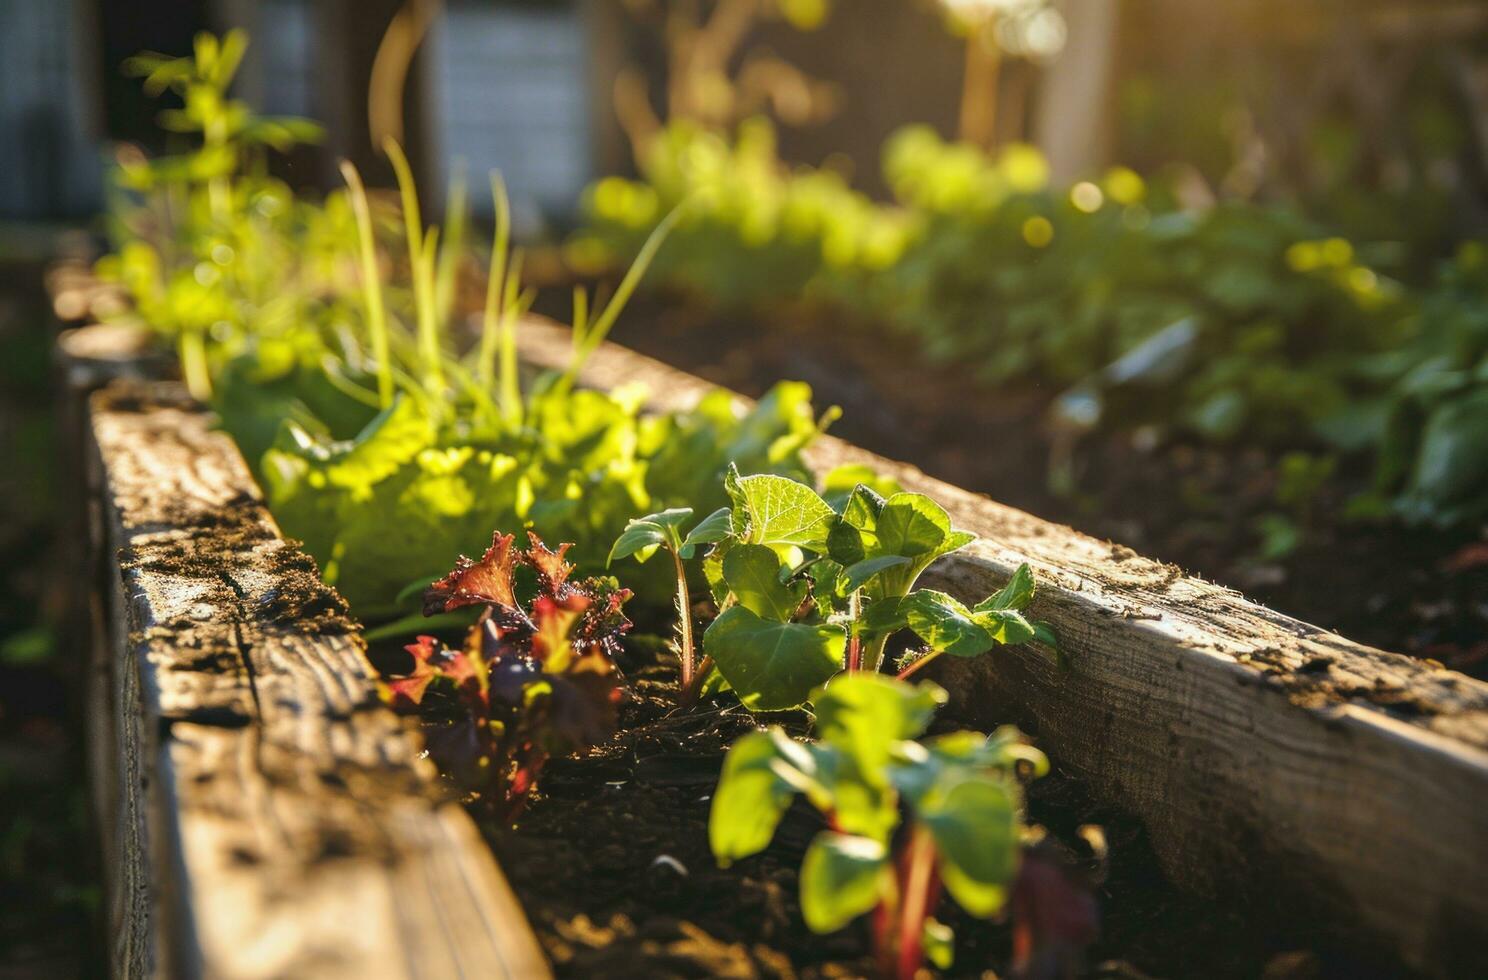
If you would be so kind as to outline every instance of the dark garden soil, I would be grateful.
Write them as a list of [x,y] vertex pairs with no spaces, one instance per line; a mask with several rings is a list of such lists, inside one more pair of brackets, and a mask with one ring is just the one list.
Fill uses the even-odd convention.
[[1488,678],[1488,537],[1481,528],[1450,533],[1341,519],[1346,498],[1369,484],[1367,468],[1344,466],[1300,517],[1302,543],[1284,557],[1265,558],[1257,523],[1274,511],[1280,454],[1246,447],[1205,445],[1149,431],[1114,431],[1085,436],[1069,454],[1073,491],[1055,493],[1047,477],[1057,446],[1045,419],[1056,389],[1027,384],[990,389],[958,365],[929,365],[909,340],[875,334],[872,345],[860,342],[862,328],[816,313],[771,318],[726,317],[671,298],[649,297],[633,303],[611,335],[615,341],[742,393],[757,396],[778,379],[804,380],[814,387],[817,406],[840,405],[844,412],[833,433],[880,454],[915,464],[931,475],[1038,515],[1114,541],[1245,593],[1268,606],[1373,646],[1432,659],[1480,678]]
[[[707,846],[707,816],[726,745],[756,724],[739,706],[706,703],[688,714],[674,711],[675,661],[632,643],[624,666],[633,689],[619,734],[584,758],[553,761],[540,778],[539,791],[513,830],[486,823],[485,832],[560,977],[651,978],[815,978],[872,976],[870,945],[864,925],[820,937],[805,930],[798,908],[796,870],[813,835],[824,827],[816,812],[797,801],[767,852],[725,870],[717,869]],[[1029,820],[1073,843],[1077,826],[1094,822],[1104,827],[1110,846],[1110,874],[1099,891],[1103,935],[1076,976],[1111,977],[1301,978],[1395,976],[1391,969],[1335,949],[1320,949],[1306,924],[1267,923],[1266,911],[1193,899],[1168,885],[1157,870],[1145,833],[1137,823],[1091,802],[1074,781],[1056,771],[1029,789]],[[1011,949],[1008,925],[965,918],[946,901],[939,914],[955,928],[958,942],[954,977],[1005,977]],[[805,733],[803,718],[787,716],[770,719]]]

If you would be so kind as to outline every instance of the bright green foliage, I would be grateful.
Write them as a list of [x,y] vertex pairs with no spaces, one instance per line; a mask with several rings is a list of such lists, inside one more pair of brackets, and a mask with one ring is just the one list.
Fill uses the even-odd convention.
[[1387,394],[1363,409],[1384,422],[1379,485],[1386,494],[1402,489],[1395,508],[1407,520],[1445,525],[1478,521],[1488,514],[1488,244],[1469,241],[1445,267],[1421,303],[1419,333],[1411,345],[1380,357],[1376,367],[1393,380]]
[[[945,593],[913,589],[918,578],[935,559],[969,544],[975,536],[952,528],[945,510],[923,495],[893,491],[886,500],[864,483],[837,497],[837,510],[805,483],[777,475],[742,476],[732,468],[723,482],[731,503],[727,525],[717,513],[704,522],[712,545],[703,567],[721,612],[704,633],[703,648],[718,672],[707,690],[732,689],[750,711],[777,711],[803,705],[812,689],[843,669],[878,671],[889,637],[908,628],[926,645],[903,665],[913,671],[937,655],[978,656],[997,646],[1035,640],[1055,646],[1053,631],[1024,617],[1022,611],[1034,597],[1031,572],[1022,566],[1005,589],[970,610]],[[648,549],[665,547],[678,557],[679,590],[685,592],[682,527],[691,519],[691,512],[658,513],[632,523],[613,547],[612,556],[648,556]]]
[[743,705],[753,711],[775,711],[797,707],[805,701],[805,694],[842,669],[846,635],[844,628],[832,624],[787,622],[761,616],[741,604],[725,611],[711,624],[705,634],[704,649],[713,658],[720,674],[740,696]]
[[608,176],[592,187],[583,201],[590,224],[571,246],[571,256],[578,266],[599,266],[632,256],[660,218],[684,202],[689,205],[656,262],[657,277],[701,294],[709,302],[730,305],[752,302],[764,296],[795,296],[812,285],[826,270],[883,269],[896,260],[909,229],[904,216],[878,208],[831,170],[789,172],[777,157],[774,130],[765,119],[744,122],[734,141],[686,120],[675,120],[650,143],[641,162],[641,183]]
[[139,320],[177,342],[186,379],[200,398],[209,394],[208,334],[220,342],[231,339],[250,322],[288,323],[308,314],[298,299],[322,283],[327,270],[317,249],[346,214],[332,207],[321,213],[301,206],[283,184],[262,175],[265,149],[284,151],[319,138],[321,128],[303,119],[261,117],[227,93],[248,45],[246,33],[234,30],[221,38],[199,33],[191,57],[173,58],[147,52],[128,60],[125,71],[144,77],[144,91],[155,97],[170,91],[181,97],[182,107],[162,110],[159,119],[165,129],[194,137],[197,145],[186,154],[151,160],[125,155],[120,157],[113,232],[120,251],[99,263],[100,276],[121,283],[132,297]]
[[[933,880],[938,878],[958,903],[974,916],[994,916],[1002,907],[1017,868],[1021,836],[1021,787],[1014,774],[1021,765],[1036,774],[1048,769],[1043,754],[1023,743],[1014,729],[1002,729],[989,738],[968,730],[917,742],[946,693],[929,683],[913,686],[880,675],[861,673],[839,676],[810,696],[817,710],[817,743],[795,743],[778,727],[744,736],[730,748],[712,805],[709,828],[710,845],[721,866],[751,856],[767,847],[791,799],[799,793],[826,816],[833,829],[819,834],[808,848],[800,873],[801,907],[808,928],[831,933],[881,905],[885,908],[876,937],[882,955],[899,951],[911,934],[916,951],[927,930],[935,940],[932,951],[941,963],[949,949],[948,929],[933,920]],[[897,840],[905,852],[896,862],[893,850]]]
[[[588,391],[537,391],[526,406],[534,427],[471,433],[458,416],[438,427],[421,414],[417,400],[406,396],[350,440],[334,441],[289,421],[279,442],[264,456],[262,470],[271,506],[288,535],[302,538],[330,580],[366,618],[393,613],[393,599],[407,583],[436,574],[459,554],[462,544],[495,527],[531,527],[546,539],[575,543],[570,556],[584,573],[596,573],[632,513],[687,503],[723,504],[720,483],[731,462],[748,469],[802,473],[795,452],[771,456],[768,446],[778,440],[805,442],[819,430],[808,409],[785,417],[766,402],[742,417],[697,419],[697,410],[650,420],[641,416],[637,399]],[[688,441],[686,457],[657,437],[669,429],[706,429],[711,438]],[[751,455],[730,452],[747,429],[769,433],[763,449]],[[664,455],[663,464],[689,474],[680,488],[659,477],[653,465]],[[696,483],[711,476],[713,493],[696,493]]]

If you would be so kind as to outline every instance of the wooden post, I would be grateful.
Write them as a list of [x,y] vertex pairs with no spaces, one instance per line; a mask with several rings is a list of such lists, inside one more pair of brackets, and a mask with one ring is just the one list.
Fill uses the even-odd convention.
[[1109,143],[1112,133],[1111,114],[1114,110],[1113,85],[1120,10],[1116,0],[1082,0],[1060,4],[1069,28],[1065,47],[1051,67],[1046,69],[1036,109],[1035,138],[1048,159],[1054,183],[1063,184],[1085,176],[1109,163]]

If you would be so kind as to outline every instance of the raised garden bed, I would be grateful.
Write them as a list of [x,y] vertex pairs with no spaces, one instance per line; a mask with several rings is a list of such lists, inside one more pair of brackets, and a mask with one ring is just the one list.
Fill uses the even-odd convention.
[[[1036,613],[1055,624],[1074,662],[1066,673],[1033,649],[1014,648],[969,670],[938,663],[929,670],[952,693],[951,721],[1020,723],[1065,773],[1030,805],[1046,823],[1111,820],[1118,872],[1111,885],[1110,925],[1129,945],[1098,948],[1155,972],[1245,976],[1275,951],[1316,944],[1335,973],[1363,963],[1388,974],[1393,960],[1441,976],[1483,968],[1475,937],[1488,915],[1479,883],[1488,864],[1488,685],[1417,660],[1369,649],[1287,618],[1179,571],[938,482],[831,438],[809,450],[813,467],[865,461],[946,504],[954,522],[985,539],[932,569],[937,585],[956,595],[987,594],[1026,560],[1042,583]],[[336,594],[318,583],[313,565],[281,539],[234,447],[173,387],[114,388],[93,401],[95,547],[106,614],[90,673],[105,695],[94,757],[110,867],[111,929],[120,968],[154,963],[186,974],[383,973],[542,975],[546,970],[522,914],[460,807],[441,798],[415,734],[381,707],[359,635]],[[791,914],[791,858],[767,855],[739,876],[713,872],[699,830],[721,745],[749,723],[742,714],[707,713],[675,729],[648,688],[646,651],[630,651],[638,691],[625,732],[582,762],[559,763],[515,835],[496,834],[499,852],[555,960],[570,975],[851,974],[864,968],[858,946],[808,938]],[[705,389],[699,380],[610,345],[589,361],[585,382],[647,381],[659,406],[689,403]],[[536,321],[524,325],[525,359],[539,368],[567,360],[563,329]],[[1118,862],[1148,846],[1167,880],[1221,902],[1186,903]],[[1002,939],[971,949],[985,961]],[[789,951],[805,948],[811,961],[791,964]]]

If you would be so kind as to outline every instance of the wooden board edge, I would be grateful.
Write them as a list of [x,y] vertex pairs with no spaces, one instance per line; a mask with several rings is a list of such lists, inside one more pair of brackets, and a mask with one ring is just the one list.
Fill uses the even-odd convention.
[[[130,595],[131,552],[173,535],[158,522],[132,523],[120,511],[114,461],[129,448],[98,439],[99,426],[111,412],[150,411],[151,401],[178,409],[186,403],[177,385],[121,381],[89,398],[92,465],[98,474],[96,490],[102,493],[104,534],[99,562],[103,569],[104,603],[111,606],[113,681],[136,692],[132,699],[120,695],[115,753],[134,752],[147,766],[130,790],[140,804],[138,856],[145,880],[124,876],[118,888],[133,908],[123,916],[130,933],[119,937],[119,972],[135,976],[146,961],[167,975],[253,975],[251,960],[234,964],[204,957],[199,910],[191,907],[191,896],[203,894],[186,843],[200,824],[180,806],[180,778],[171,754],[180,744],[171,736],[174,725],[201,726],[204,731],[253,733],[257,719],[226,718],[209,711],[195,717],[177,705],[163,715],[159,679],[151,650],[160,646],[158,628],[150,639],[143,638],[137,610],[140,594]],[[391,960],[372,954],[358,958],[377,975],[435,975],[442,962],[460,971],[522,979],[550,976],[546,958],[513,892],[469,815],[428,781],[427,763],[418,763],[422,789],[397,806],[403,831],[418,838],[421,857],[412,863],[398,861],[381,871],[390,902],[396,896],[397,877],[428,875],[427,867],[459,885],[468,899],[451,922],[432,922]],[[250,479],[240,457],[214,463],[218,470]],[[223,436],[208,441],[214,452],[237,452]],[[426,962],[409,951],[425,940],[431,943]],[[256,487],[246,485],[235,489],[244,498],[260,499]],[[156,936],[143,957],[139,936]],[[356,654],[371,674],[358,639]],[[277,537],[277,528],[264,512],[266,527]],[[386,712],[381,706],[365,706],[359,712]],[[171,629],[191,625],[173,621]]]

